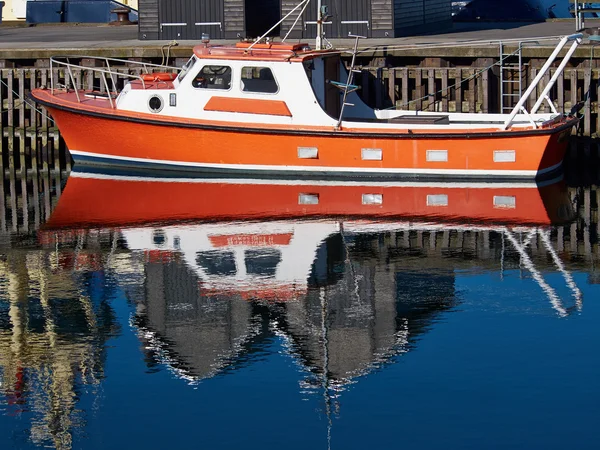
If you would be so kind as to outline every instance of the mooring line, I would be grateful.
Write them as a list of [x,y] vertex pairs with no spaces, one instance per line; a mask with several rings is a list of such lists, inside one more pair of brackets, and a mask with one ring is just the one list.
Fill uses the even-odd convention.
[[30,108],[39,113],[46,118],[55,124],[55,121],[42,110],[37,108],[36,105],[29,102],[13,89],[9,87],[7,83],[0,79],[0,84],[4,85],[8,89],[17,97],[17,99],[21,101],[21,104],[17,105],[13,105],[13,107],[5,110],[0,109],[0,113],[9,112],[25,104],[30,106]]

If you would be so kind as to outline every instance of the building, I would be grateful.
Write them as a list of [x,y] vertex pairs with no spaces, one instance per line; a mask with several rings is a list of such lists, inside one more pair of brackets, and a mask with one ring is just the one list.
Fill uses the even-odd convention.
[[2,10],[2,20],[7,21],[26,21],[30,23],[46,23],[69,22],[105,23],[116,19],[116,15],[109,12],[120,4],[128,6],[135,12],[129,16],[132,21],[136,19],[137,0],[121,0],[117,3],[111,0],[3,0],[5,4]]
[[[173,40],[199,39],[206,33],[213,39],[233,39],[260,36],[299,4],[300,0],[139,0],[139,40]],[[329,17],[324,26],[326,37],[331,38],[347,37],[349,33],[369,37],[395,37],[440,30],[451,27],[452,19],[451,0],[322,0],[322,4],[327,7]],[[289,36],[295,39],[310,39],[316,35],[317,1],[311,1]],[[290,15],[271,35],[285,36],[298,16]]]

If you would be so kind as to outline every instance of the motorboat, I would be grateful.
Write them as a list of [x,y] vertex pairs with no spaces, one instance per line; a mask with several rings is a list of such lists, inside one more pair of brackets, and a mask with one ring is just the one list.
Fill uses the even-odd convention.
[[[76,164],[154,168],[158,170],[186,170],[254,177],[298,176],[322,179],[349,178],[390,179],[404,177],[466,178],[471,179],[551,177],[561,166],[571,132],[579,118],[558,111],[548,95],[581,40],[581,34],[564,36],[510,113],[460,113],[408,110],[372,109],[360,98],[355,80],[358,36],[348,68],[342,60],[343,51],[322,46],[319,35],[315,49],[307,43],[274,42],[267,37],[231,45],[212,45],[208,37],[195,47],[189,60],[180,68],[91,57],[84,68],[78,62],[82,57],[52,57],[51,62],[51,87],[31,90],[32,98],[49,111],[56,123]],[[85,70],[83,79],[91,78],[101,86],[83,88],[73,74],[77,70]],[[567,43],[569,48],[558,66],[549,71]],[[543,103],[548,103],[550,113],[539,113]],[[126,64],[131,68],[126,71],[116,69],[116,64]]]

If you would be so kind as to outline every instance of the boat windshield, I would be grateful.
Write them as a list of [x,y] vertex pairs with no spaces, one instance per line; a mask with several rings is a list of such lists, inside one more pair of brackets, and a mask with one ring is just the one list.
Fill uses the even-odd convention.
[[193,55],[182,67],[177,79],[180,83],[181,82],[189,71],[190,68],[194,65],[196,61],[196,57]]

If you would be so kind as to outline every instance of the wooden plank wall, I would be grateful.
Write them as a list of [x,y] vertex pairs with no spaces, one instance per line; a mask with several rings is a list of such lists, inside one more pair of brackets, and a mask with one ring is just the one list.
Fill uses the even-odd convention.
[[394,0],[394,26],[396,35],[402,35],[403,30],[423,25],[425,22],[424,2],[411,0]]
[[392,0],[371,0],[371,25],[373,32],[373,36],[378,37],[380,35],[377,31],[386,32],[393,31],[394,26],[393,23],[393,13],[392,9],[393,7]]
[[430,24],[434,24],[442,22],[448,22],[452,20],[452,11],[451,2],[447,0],[424,0],[424,23],[429,25]]
[[236,38],[239,32],[240,37],[245,37],[245,0],[224,0],[224,38]]
[[139,40],[154,40],[159,38],[159,0],[145,0],[139,3],[138,18],[139,22],[138,33]]
[[423,32],[436,30],[439,31],[440,27],[445,28],[450,28],[452,20],[451,13],[451,0],[394,0],[394,24],[395,36],[404,36],[412,33],[416,31]]

